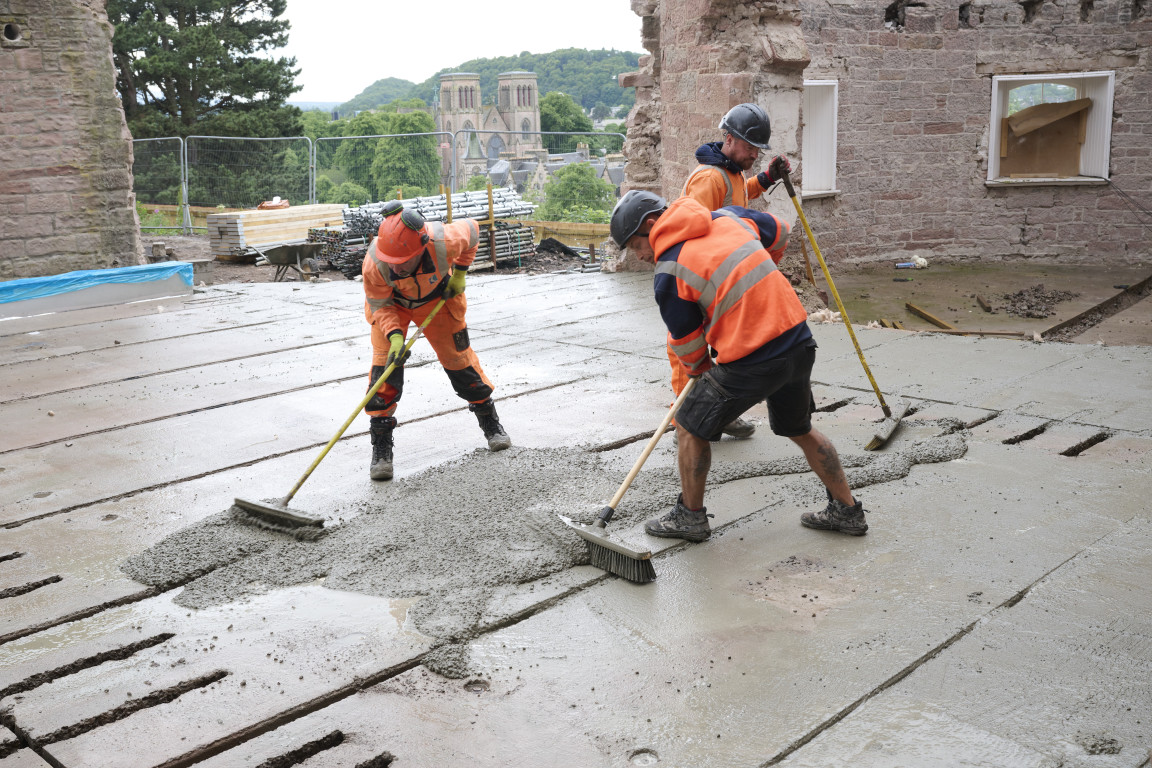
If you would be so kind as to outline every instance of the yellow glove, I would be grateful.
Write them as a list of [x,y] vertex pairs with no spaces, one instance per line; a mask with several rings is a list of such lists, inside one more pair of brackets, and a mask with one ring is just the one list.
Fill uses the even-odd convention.
[[447,300],[464,293],[465,287],[465,279],[467,272],[467,268],[463,267],[455,266],[443,292],[443,298]]
[[396,362],[396,368],[402,367],[410,354],[401,355],[404,345],[404,335],[398,330],[391,332],[388,336],[390,347],[389,354],[386,363],[386,367]]

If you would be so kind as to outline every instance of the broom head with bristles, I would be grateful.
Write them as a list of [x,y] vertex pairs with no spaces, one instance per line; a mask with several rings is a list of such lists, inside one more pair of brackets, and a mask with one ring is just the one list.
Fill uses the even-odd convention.
[[649,583],[657,577],[651,559],[651,551],[634,550],[609,537],[604,528],[593,525],[584,525],[558,514],[563,522],[585,540],[589,553],[591,565],[635,583]]

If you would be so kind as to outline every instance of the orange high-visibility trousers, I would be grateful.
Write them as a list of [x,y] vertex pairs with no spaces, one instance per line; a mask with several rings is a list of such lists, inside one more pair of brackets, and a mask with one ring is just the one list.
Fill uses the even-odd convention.
[[[465,319],[466,299],[464,293],[448,300],[424,330],[423,335],[432,346],[457,395],[470,403],[482,403],[491,397],[494,387],[484,372],[470,343]],[[396,369],[365,407],[365,413],[371,417],[393,416],[403,390],[403,366]],[[390,348],[390,344],[383,330],[373,323],[371,330],[371,341],[373,349],[372,368],[368,388],[385,371]],[[421,325],[438,302],[434,301],[410,310],[397,306],[396,311],[404,326],[401,330],[407,339],[409,325]]]

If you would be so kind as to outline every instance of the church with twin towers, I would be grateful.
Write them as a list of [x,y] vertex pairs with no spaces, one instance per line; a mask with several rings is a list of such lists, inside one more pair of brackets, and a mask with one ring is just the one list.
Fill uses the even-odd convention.
[[482,99],[479,74],[458,72],[441,75],[439,95],[434,111],[438,131],[453,133],[460,131],[477,131],[457,137],[455,165],[458,186],[474,175],[485,172],[500,159],[547,155],[540,134],[539,94],[536,73],[524,71],[510,71],[497,75],[497,98],[485,104]]

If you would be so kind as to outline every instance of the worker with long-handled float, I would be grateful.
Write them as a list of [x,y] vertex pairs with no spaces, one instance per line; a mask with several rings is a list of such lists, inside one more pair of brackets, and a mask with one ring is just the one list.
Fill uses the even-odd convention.
[[384,216],[377,235],[369,247],[362,266],[366,319],[371,325],[373,356],[370,382],[374,382],[392,362],[398,363],[364,410],[369,417],[372,448],[370,475],[375,481],[393,478],[393,432],[397,424],[394,414],[403,389],[404,341],[411,323],[421,325],[444,298],[445,303],[423,330],[458,396],[468,402],[492,452],[509,448],[512,442],[499,421],[492,398],[493,388],[470,344],[466,322],[465,276],[476,255],[480,229],[473,219],[461,219],[453,223],[426,222],[418,212],[393,201],[383,209]]
[[862,536],[868,529],[862,504],[854,498],[833,443],[810,423],[814,407],[810,379],[816,348],[804,309],[790,283],[776,267],[788,242],[789,225],[771,214],[733,206],[711,212],[693,198],[683,197],[669,205],[664,198],[647,191],[631,190],[616,205],[609,225],[613,240],[641,260],[655,265],[654,290],[671,347],[690,376],[699,378],[677,412],[678,461],[682,493],[670,512],[645,524],[645,531],[654,536],[703,541],[711,535],[703,494],[711,460],[710,440],[717,439],[725,425],[766,399],[772,432],[795,441],[828,491],[827,507],[800,515],[803,526]]

